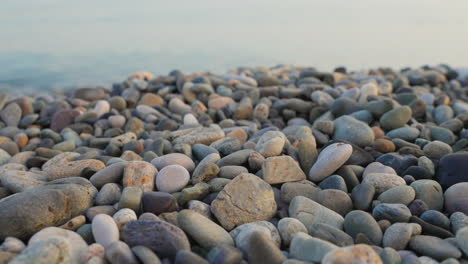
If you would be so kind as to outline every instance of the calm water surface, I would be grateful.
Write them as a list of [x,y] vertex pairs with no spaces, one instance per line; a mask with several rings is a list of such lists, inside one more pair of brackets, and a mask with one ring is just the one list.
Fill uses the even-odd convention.
[[390,1],[368,0],[339,1],[335,0],[320,1],[308,0],[245,0],[235,1],[199,0],[160,1],[156,0],[126,1],[121,0],[79,1],[47,0],[1,0],[0,8],[0,90],[23,91],[27,89],[41,90],[88,85],[108,85],[116,81],[120,81],[133,71],[143,70],[164,74],[175,68],[188,72],[208,70],[221,73],[237,66],[272,66],[279,63],[317,66],[320,70],[332,70],[335,66],[343,65],[353,69],[361,69],[382,66],[400,67],[444,63],[456,66],[468,66],[468,1],[462,0],[394,0]]

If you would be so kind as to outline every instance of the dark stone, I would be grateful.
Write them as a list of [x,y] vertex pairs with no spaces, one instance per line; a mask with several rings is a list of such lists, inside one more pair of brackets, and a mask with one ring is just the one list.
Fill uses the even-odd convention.
[[388,153],[379,157],[376,161],[381,163],[384,165],[391,167],[396,171],[398,175],[402,175],[403,172],[409,167],[413,165],[417,165],[418,160],[416,157],[410,156],[404,156],[392,153]]
[[468,153],[455,153],[453,154],[449,154],[442,157],[439,162],[439,166],[437,171],[437,175],[439,179],[439,182],[443,188],[447,188],[457,183],[464,182],[468,182]]
[[428,170],[423,167],[417,166],[411,166],[405,170],[402,175],[409,175],[413,176],[416,180],[425,179],[430,179],[432,178],[430,173]]
[[172,195],[168,193],[162,192],[144,192],[142,198],[143,212],[150,212],[158,215],[162,213],[169,212],[178,211],[178,206],[176,198]]
[[454,235],[449,231],[435,225],[429,223],[416,216],[411,216],[409,222],[411,223],[415,223],[419,224],[422,228],[422,233],[425,234],[435,236],[442,238],[444,238],[453,237]]
[[142,245],[154,251],[159,257],[163,258],[167,257],[174,258],[178,250],[190,250],[190,244],[187,237],[183,231],[176,226],[164,221],[154,220],[144,220],[142,221],[131,221],[125,225],[122,234],[123,241],[124,241],[131,247]]

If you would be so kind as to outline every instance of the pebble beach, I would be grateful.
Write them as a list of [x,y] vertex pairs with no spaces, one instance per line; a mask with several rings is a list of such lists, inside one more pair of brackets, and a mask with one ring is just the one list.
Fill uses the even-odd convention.
[[110,87],[88,87],[27,95],[0,91],[0,263],[25,264],[173,264],[304,264],[309,263],[352,264],[449,264],[468,263],[468,80],[447,64],[402,69],[380,68],[360,71],[339,67],[329,73],[310,67],[279,65],[272,67],[240,67],[224,74],[171,72],[165,75],[137,71]]

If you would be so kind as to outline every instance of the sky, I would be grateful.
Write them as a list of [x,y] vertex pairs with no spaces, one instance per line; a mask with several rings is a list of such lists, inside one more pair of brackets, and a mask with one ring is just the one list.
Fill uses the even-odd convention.
[[241,0],[233,1],[211,0],[188,0],[166,1],[155,0],[127,1],[122,0],[76,1],[50,0],[2,0],[0,12],[0,82],[16,85],[33,85],[34,81],[46,86],[48,82],[63,85],[82,85],[87,83],[119,81],[132,71],[143,70],[164,74],[175,68],[190,72],[208,70],[221,73],[237,66],[273,66],[279,63],[313,66],[329,72],[336,66],[344,65],[352,69],[366,69],[379,66],[404,67],[416,67],[427,64],[447,63],[454,66],[468,66],[468,0],[322,0]]

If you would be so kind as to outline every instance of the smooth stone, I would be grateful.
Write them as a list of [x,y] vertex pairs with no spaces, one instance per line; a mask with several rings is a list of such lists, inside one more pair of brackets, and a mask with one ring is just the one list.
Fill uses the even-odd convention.
[[161,261],[157,255],[150,249],[144,246],[136,246],[131,248],[131,249],[133,253],[142,264],[159,264],[162,262]]
[[324,206],[338,213],[343,216],[353,209],[353,204],[349,194],[340,190],[332,189],[328,189],[326,190],[320,190],[317,201]]
[[450,230],[450,222],[449,218],[442,213],[438,211],[434,210],[428,210],[421,214],[420,218],[425,221],[431,224],[441,227],[445,229]]
[[308,233],[307,229],[302,222],[295,218],[290,217],[286,217],[281,219],[278,223],[278,230],[281,236],[282,241],[285,246],[289,246],[292,239],[296,233],[301,232]]
[[261,154],[265,157],[271,157],[280,155],[283,149],[285,142],[286,138],[282,132],[274,131],[269,131],[267,132],[261,136],[256,145],[255,150]]
[[324,190],[325,189],[333,189],[340,190],[347,193],[348,191],[347,186],[345,181],[341,176],[337,175],[331,175],[321,182],[320,181],[319,187]]
[[239,225],[256,221],[267,220],[272,217],[276,211],[277,207],[271,186],[256,176],[249,174],[241,174],[234,179],[228,184],[224,188],[218,195],[215,200],[211,203],[211,208],[212,212],[225,229],[230,230]]
[[193,161],[187,156],[183,154],[179,153],[171,153],[154,159],[150,162],[159,170],[160,170],[167,166],[172,165],[179,165],[183,167],[188,171],[191,172],[195,169],[195,165]]
[[182,190],[188,183],[190,179],[190,175],[188,171],[182,166],[174,164],[176,165],[169,165],[164,167],[157,173],[156,180],[156,186],[158,190],[164,192],[173,193]]
[[140,210],[141,203],[141,199],[143,192],[141,188],[137,187],[127,187],[122,190],[122,193],[120,199],[118,203],[118,208],[120,209],[125,208],[129,208],[136,212]]
[[354,207],[359,210],[365,210],[369,209],[375,194],[375,189],[373,185],[367,184],[359,184],[353,188],[351,195],[353,202]]
[[157,170],[151,163],[143,161],[129,161],[126,166],[124,170],[122,182],[124,187],[140,187],[144,192],[153,191],[154,188],[155,176],[158,172]]
[[278,248],[281,246],[281,237],[279,232],[275,226],[271,223],[267,221],[256,221],[258,222],[253,222],[241,225],[237,227],[230,232],[231,237],[235,240],[237,248],[241,249],[244,253],[248,247],[248,239],[252,233],[256,231],[260,231],[268,235],[268,236],[274,243]]
[[304,180],[306,178],[305,174],[299,166],[297,162],[289,156],[279,156],[277,157],[269,157],[263,162],[262,169],[263,174],[262,177],[264,181],[270,184],[274,184]]
[[433,180],[418,180],[409,185],[416,191],[416,199],[424,201],[427,205],[429,210],[434,210],[441,211],[444,205],[444,195],[440,184]]
[[131,209],[127,208],[123,208],[118,211],[113,215],[113,219],[117,225],[119,231],[121,232],[123,229],[123,228],[128,222],[137,220],[137,217],[135,212]]
[[403,106],[392,109],[381,116],[380,120],[380,124],[384,130],[390,130],[402,127],[410,120],[412,115],[412,111],[410,107],[406,106]]
[[430,131],[430,135],[432,140],[436,140],[441,141],[447,144],[451,145],[456,141],[456,137],[453,133],[453,132],[448,129],[441,127],[432,126],[428,126]]
[[339,143],[335,143],[327,147],[320,152],[317,162],[313,165],[309,172],[308,176],[310,180],[317,182],[321,181],[330,175],[338,169],[348,160],[352,153],[352,146],[348,144]]
[[368,174],[373,173],[384,173],[397,175],[397,174],[393,168],[388,166],[386,166],[379,162],[373,162],[369,164],[368,164],[363,172],[363,173],[362,177],[365,178]]
[[208,145],[215,141],[220,139],[225,136],[224,131],[217,127],[201,127],[193,129],[188,133],[180,136],[178,136],[174,139],[172,143],[175,144],[187,144],[191,145],[198,144],[206,144]]
[[416,192],[413,188],[409,186],[403,185],[404,186],[400,186],[394,187],[380,194],[377,199],[383,203],[397,203],[401,204],[408,205],[414,200],[416,196]]
[[105,254],[106,258],[110,263],[123,264],[137,264],[139,263],[137,259],[131,250],[128,245],[121,241],[115,241],[106,248]]
[[295,182],[290,182],[282,184],[280,192],[280,196],[282,201],[288,203],[290,203],[294,197],[299,196],[303,196],[313,200],[317,200],[320,189],[313,183],[309,181],[305,180],[301,181]]
[[453,152],[451,146],[443,142],[439,141],[432,141],[424,146],[423,149],[424,153],[428,158],[435,159],[440,159],[444,156]]
[[28,171],[16,170],[7,170],[0,174],[0,181],[3,186],[13,193],[17,193],[40,186],[46,184],[47,180],[47,176],[45,175]]
[[45,264],[56,263],[79,263],[79,261],[72,262],[70,254],[71,248],[70,242],[66,239],[61,237],[53,237],[48,239],[39,241],[30,245],[18,255],[8,263],[18,264],[29,263]]
[[456,234],[458,231],[466,226],[468,226],[468,216],[461,212],[455,212],[450,215],[450,221],[452,232]]
[[445,210],[450,214],[456,212],[461,212],[468,215],[468,182],[462,182],[453,185],[446,190],[444,194],[445,204]]
[[[87,245],[85,241],[79,235],[72,231],[62,229],[55,227],[47,227],[32,236],[28,242],[28,247],[23,251],[21,255],[26,251],[33,246],[38,243],[45,242],[55,239],[61,240],[60,245],[61,243],[62,247],[58,247],[60,251],[60,257],[62,257],[64,262],[75,263],[79,263],[81,255],[86,251]],[[52,255],[54,250],[50,250]],[[18,263],[22,263],[19,260]],[[57,244],[54,245],[57,246]],[[45,250],[45,248],[42,249]],[[17,261],[17,259],[14,260]]]
[[444,156],[440,159],[438,168],[437,173],[438,178],[441,185],[447,188],[455,184],[462,182],[468,182],[468,176],[463,172],[468,171],[468,153],[454,153],[450,154]]
[[457,231],[456,236],[456,243],[458,247],[458,249],[459,247],[466,256],[468,253],[468,227],[464,227]]
[[95,198],[95,204],[100,205],[112,205],[118,202],[120,199],[121,194],[121,190],[118,184],[114,183],[108,183],[103,186],[102,187],[98,193]]
[[128,132],[126,133],[112,138],[109,143],[115,145],[119,147],[123,147],[126,144],[132,141],[137,140],[137,137],[135,133],[131,132]]
[[412,236],[421,234],[422,230],[420,226],[416,224],[402,223],[395,223],[388,227],[385,231],[382,243],[383,247],[388,247],[392,248],[396,250],[402,250],[406,248]]
[[229,179],[233,179],[237,176],[243,173],[248,173],[248,169],[242,166],[237,166],[233,165],[235,166],[227,166],[221,167],[218,175],[219,177]]
[[207,182],[214,178],[219,174],[220,170],[220,169],[215,163],[216,161],[220,159],[220,158],[219,154],[210,154],[210,155],[206,157],[198,164],[193,173],[191,181],[194,185],[195,184],[199,182]]
[[106,248],[114,242],[119,240],[119,230],[114,220],[111,216],[104,214],[99,214],[94,217],[92,221],[92,230],[95,241],[101,245]]
[[325,240],[334,244],[340,247],[348,246],[354,244],[353,238],[341,230],[324,223],[316,223],[318,224],[313,224],[308,227],[308,231],[311,236]]
[[127,162],[119,162],[108,166],[105,168],[97,172],[91,176],[90,181],[92,184],[98,188],[100,188],[106,184],[109,183],[116,183],[120,182],[123,176],[124,170],[127,164]]
[[218,161],[216,163],[218,167],[228,166],[233,165],[242,165],[246,164],[249,158],[249,157],[254,151],[250,149],[243,149],[230,154],[222,158]]
[[42,170],[49,176],[49,180],[54,180],[63,178],[74,177],[80,177],[83,170],[86,169],[90,169],[98,171],[105,168],[105,164],[101,161],[93,159],[74,160],[80,156],[80,154],[75,152],[64,152],[54,157],[49,160],[42,166]]
[[236,248],[231,246],[225,245],[218,245],[210,250],[207,255],[206,258],[207,259],[209,263],[216,264],[237,264],[241,262],[242,258],[242,253]]
[[448,242],[437,237],[431,236],[427,236],[419,235],[411,238],[409,243],[409,247],[417,253],[426,256],[428,256],[440,261],[444,260],[448,258],[460,258],[462,254],[458,248]]
[[172,212],[178,210],[179,206],[178,206],[176,198],[172,195],[168,193],[164,192],[145,192],[141,198],[142,208],[144,212],[150,212],[158,215],[162,213],[168,212]]
[[306,227],[316,223],[325,223],[342,230],[344,220],[341,215],[326,207],[314,201],[303,196],[297,196],[292,199],[289,208],[289,215],[297,219],[303,223]]
[[340,248],[333,244],[324,240],[317,238],[312,237],[305,233],[299,232],[293,238],[291,242],[290,251],[290,256],[296,259],[311,262],[321,262],[325,255],[330,252],[334,250]]
[[376,161],[381,163],[394,169],[398,175],[400,175],[409,167],[413,165],[417,165],[418,159],[412,156],[405,155],[405,156],[394,153],[386,153],[386,154],[379,156],[376,160]]
[[82,178],[68,178],[49,182],[42,186],[31,189],[8,197],[0,200],[0,211],[3,212],[0,216],[0,221],[2,228],[0,231],[0,241],[9,236],[25,239],[32,235],[44,227],[59,225],[64,223],[69,219],[78,215],[88,208],[92,206],[94,198],[97,192],[96,188],[88,181]]
[[196,200],[192,200],[188,202],[188,209],[190,209],[208,218],[208,219],[212,219],[211,211],[211,207],[210,205],[200,201]]
[[418,224],[422,227],[423,234],[430,235],[442,238],[449,238],[454,236],[451,232],[435,225],[433,225],[423,220],[418,217],[413,215],[410,219],[410,222]]
[[392,188],[397,186],[406,185],[406,183],[404,179],[398,175],[385,173],[371,173],[363,177],[362,183],[371,185],[375,187],[376,194],[380,194]]
[[334,120],[334,126],[335,128],[333,136],[333,140],[345,140],[357,145],[361,147],[368,146],[372,145],[374,141],[374,133],[370,127],[365,123],[354,118],[350,116],[343,116]]
[[381,220],[385,219],[393,223],[398,222],[408,222],[410,217],[411,217],[411,213],[409,209],[405,205],[401,204],[383,203],[381,203],[375,207],[372,212],[373,217],[377,220]]
[[344,219],[344,231],[348,234],[355,239],[359,233],[362,233],[368,237],[372,243],[376,245],[380,245],[382,240],[383,235],[379,225],[373,217],[369,213],[359,210],[355,210],[347,214]]
[[18,126],[19,123],[21,119],[22,114],[22,110],[20,106],[16,103],[10,103],[4,108],[0,112],[0,116],[7,126],[11,126],[14,127]]
[[393,139],[397,138],[410,142],[414,141],[420,135],[420,131],[416,128],[412,127],[403,127],[395,129],[394,129],[385,134],[387,136]]
[[362,244],[354,245],[346,247],[339,248],[327,253],[323,258],[321,263],[324,264],[351,263],[365,263],[382,264],[384,263],[381,258],[374,250],[371,246]]
[[234,246],[234,242],[232,238],[228,232],[223,229],[223,228],[204,216],[192,210],[182,210],[177,216],[177,220],[179,227],[183,230],[201,246],[209,249],[214,247],[220,244],[226,244]]
[[440,124],[444,122],[449,120],[449,119],[453,118],[454,114],[454,113],[453,109],[449,106],[445,105],[440,105],[436,107],[433,112],[434,120],[437,124]]
[[100,214],[104,214],[112,216],[116,211],[116,209],[111,205],[104,205],[100,206],[95,206],[88,208],[85,212],[87,218],[91,221],[92,221],[94,217]]
[[266,263],[275,263],[279,264],[285,262],[286,258],[278,247],[270,240],[266,234],[256,231],[251,234],[247,243],[248,244],[247,255],[247,259],[249,263],[257,264]]
[[142,221],[131,221],[125,225],[122,235],[123,239],[128,245],[132,247],[140,245],[148,248],[155,252],[158,256],[163,258],[166,257],[174,258],[178,250],[190,250],[190,244],[184,232],[179,228],[167,222],[157,220],[153,221],[146,220]]

